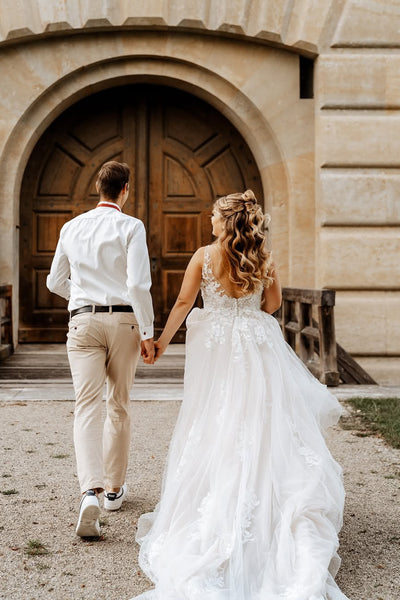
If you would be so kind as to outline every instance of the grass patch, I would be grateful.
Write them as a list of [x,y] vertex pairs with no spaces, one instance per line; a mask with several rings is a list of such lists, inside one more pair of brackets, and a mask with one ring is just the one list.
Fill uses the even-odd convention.
[[52,458],[59,459],[63,459],[69,457],[69,454],[55,454],[57,455],[52,455]]
[[5,490],[0,493],[3,495],[12,495],[20,493],[15,489],[14,488],[12,489]]
[[45,545],[38,540],[28,540],[25,547],[25,552],[27,555],[34,556],[44,555],[49,554],[49,552]]
[[400,448],[400,398],[366,398],[354,397],[346,401],[355,409],[354,418],[352,422],[360,437],[370,434],[376,434],[381,436],[394,448]]

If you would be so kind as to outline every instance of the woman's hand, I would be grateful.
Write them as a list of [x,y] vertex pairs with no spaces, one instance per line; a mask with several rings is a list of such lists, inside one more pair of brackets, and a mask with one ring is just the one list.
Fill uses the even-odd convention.
[[154,362],[156,362],[162,355],[164,353],[167,346],[168,345],[163,344],[160,340],[157,340],[155,343],[155,353]]

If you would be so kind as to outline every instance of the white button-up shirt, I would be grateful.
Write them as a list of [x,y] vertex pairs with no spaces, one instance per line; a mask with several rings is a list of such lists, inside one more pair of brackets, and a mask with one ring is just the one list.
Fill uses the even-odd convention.
[[153,337],[153,325],[154,315],[150,292],[151,282],[149,259],[144,225],[140,220],[122,213],[115,203],[111,207],[100,206],[76,217],[62,227],[55,254],[47,280],[47,286],[49,290],[69,300],[68,309],[72,310],[87,305],[131,305],[137,319],[142,340]]

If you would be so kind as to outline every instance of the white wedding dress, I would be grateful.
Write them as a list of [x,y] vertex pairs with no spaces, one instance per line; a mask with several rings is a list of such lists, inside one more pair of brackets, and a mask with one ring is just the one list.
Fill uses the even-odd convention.
[[137,539],[141,545],[139,560],[141,568],[156,586],[135,599],[144,600],[347,600],[333,580],[339,566],[337,534],[341,526],[344,498],[341,469],[332,457],[325,443],[322,430],[338,421],[341,410],[336,398],[311,375],[284,340],[276,319],[260,309],[261,291],[236,299],[227,295],[213,275],[209,247],[206,247],[201,288],[205,308],[194,308],[187,319],[187,335],[184,398],[171,443],[165,472],[161,499],[154,512],[140,516]]

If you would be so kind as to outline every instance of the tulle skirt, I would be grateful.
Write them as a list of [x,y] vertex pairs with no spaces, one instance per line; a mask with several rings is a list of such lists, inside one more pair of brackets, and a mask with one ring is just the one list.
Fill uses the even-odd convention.
[[141,546],[139,560],[142,569],[156,586],[136,599],[146,600],[346,600],[333,580],[340,563],[337,552],[344,500],[341,469],[330,454],[323,437],[323,429],[338,422],[341,410],[336,398],[311,375],[284,340],[274,317],[260,311],[252,316],[237,316],[218,333],[218,314],[195,308],[188,317],[184,398],[171,443],[163,480],[161,499],[154,512],[143,515],[139,520],[137,538]]

